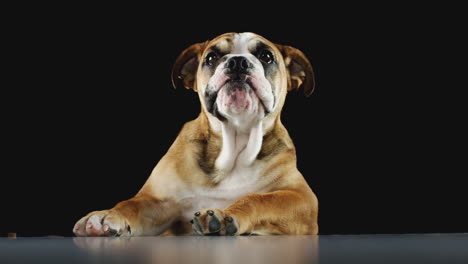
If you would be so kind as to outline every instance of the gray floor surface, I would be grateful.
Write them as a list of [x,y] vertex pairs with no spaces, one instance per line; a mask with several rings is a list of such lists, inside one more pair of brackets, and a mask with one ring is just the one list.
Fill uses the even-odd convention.
[[257,236],[225,237],[144,237],[124,238],[76,237],[54,238],[0,238],[0,263],[154,263],[262,263],[406,263],[468,263],[468,233],[461,234],[412,234],[390,235],[331,235],[309,236]]

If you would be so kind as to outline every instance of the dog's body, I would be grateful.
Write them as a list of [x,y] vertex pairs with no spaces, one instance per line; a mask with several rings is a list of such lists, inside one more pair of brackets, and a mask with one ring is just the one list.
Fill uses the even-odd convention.
[[173,70],[173,81],[177,87],[177,82],[198,92],[202,107],[199,117],[186,124],[167,153],[160,161],[143,187],[134,198],[121,202],[109,210],[93,212],[78,221],[73,230],[76,235],[166,235],[201,234],[238,235],[247,233],[262,234],[317,234],[318,200],[296,167],[296,161],[294,145],[280,119],[280,115],[287,91],[303,86],[307,96],[313,91],[313,73],[309,62],[301,52],[293,48],[274,44],[253,33],[227,33],[207,42],[192,45],[179,56]]

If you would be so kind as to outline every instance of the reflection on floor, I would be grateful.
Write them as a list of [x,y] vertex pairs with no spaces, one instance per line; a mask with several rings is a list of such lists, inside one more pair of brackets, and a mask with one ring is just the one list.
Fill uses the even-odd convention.
[[78,237],[70,238],[0,238],[0,263],[161,263],[271,263],[410,263],[468,263],[468,234],[406,234],[404,235],[365,235],[277,236],[206,237],[193,236],[189,237],[145,237],[123,238]]

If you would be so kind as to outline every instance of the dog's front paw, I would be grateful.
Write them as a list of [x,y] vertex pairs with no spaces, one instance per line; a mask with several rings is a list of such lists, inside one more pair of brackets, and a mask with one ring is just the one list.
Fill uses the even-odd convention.
[[195,213],[195,217],[191,221],[193,230],[196,234],[201,235],[226,235],[230,236],[235,235],[239,229],[238,227],[238,223],[234,217],[225,214],[223,210],[217,209],[205,209]]
[[78,236],[131,236],[131,229],[125,218],[119,213],[112,210],[105,210],[103,211],[97,211],[89,213],[88,215],[80,219],[75,225],[73,229],[74,234]]

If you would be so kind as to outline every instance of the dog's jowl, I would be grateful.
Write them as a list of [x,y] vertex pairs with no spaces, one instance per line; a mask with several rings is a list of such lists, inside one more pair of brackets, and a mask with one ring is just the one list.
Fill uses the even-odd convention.
[[172,78],[175,86],[192,89],[197,93],[202,106],[200,115],[194,120],[186,123],[165,156],[159,161],[147,181],[135,197],[119,203],[111,209],[92,212],[80,219],[72,229],[77,236],[186,235],[191,234],[205,235],[280,234],[318,234],[318,200],[297,168],[294,145],[280,119],[287,91],[302,88],[307,97],[314,90],[314,77],[311,65],[302,52],[292,47],[275,44],[260,36],[252,33],[226,33],[208,42],[194,44],[183,51],[177,59],[173,68]]

